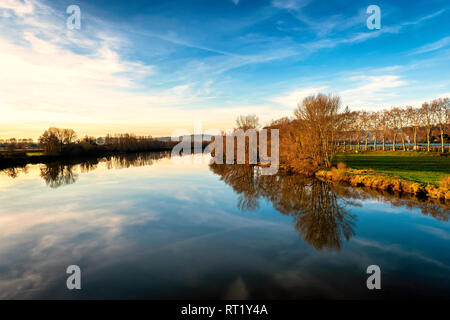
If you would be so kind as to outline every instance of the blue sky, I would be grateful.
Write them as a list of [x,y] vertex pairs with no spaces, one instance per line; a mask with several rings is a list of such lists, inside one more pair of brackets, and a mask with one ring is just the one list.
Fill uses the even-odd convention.
[[[343,106],[347,105],[356,110],[373,110],[408,105],[418,106],[424,101],[450,95],[450,33],[450,6],[447,0],[408,1],[233,0],[195,1],[87,1],[5,0],[0,3],[0,131],[0,137],[35,137],[49,125],[74,127],[80,134],[102,135],[106,133],[130,131],[141,134],[168,135],[175,129],[184,128],[191,130],[195,121],[201,121],[204,128],[228,129],[233,126],[235,117],[240,114],[256,113],[264,124],[272,119],[291,115],[297,103],[306,96],[318,92],[340,94]],[[81,8],[81,30],[69,30],[66,26],[66,8],[74,3]],[[369,30],[366,25],[368,6],[374,4],[381,8],[381,30]]]

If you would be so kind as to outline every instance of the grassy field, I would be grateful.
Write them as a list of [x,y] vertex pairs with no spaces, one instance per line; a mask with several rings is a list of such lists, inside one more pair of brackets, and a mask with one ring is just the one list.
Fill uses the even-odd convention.
[[44,154],[44,152],[27,152],[26,155],[29,156],[43,156]]
[[431,154],[412,152],[405,152],[401,151],[393,152],[380,152],[375,152],[338,154],[335,160],[335,164],[341,162],[345,163],[348,167],[355,169],[372,169],[377,173],[393,177],[421,183],[433,184],[438,186],[440,180],[446,176],[450,175],[450,156],[439,156],[439,154]]

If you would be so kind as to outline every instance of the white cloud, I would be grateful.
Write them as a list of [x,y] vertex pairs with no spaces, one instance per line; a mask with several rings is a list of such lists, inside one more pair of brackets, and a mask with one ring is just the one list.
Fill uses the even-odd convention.
[[425,226],[421,225],[417,227],[419,228],[418,229],[425,232],[445,240],[450,240],[450,233],[445,230],[442,229],[429,226]]
[[18,1],[20,0],[2,0],[0,3],[0,10],[5,13],[4,17],[10,17],[9,13],[11,12],[15,14],[17,16],[22,16],[33,13],[33,4],[28,0]]
[[425,45],[414,50],[411,54],[420,54],[429,52],[433,51],[438,50],[447,46],[450,45],[450,36],[447,36],[435,42]]
[[[72,123],[102,124],[110,122],[115,123],[153,121],[161,122],[170,113],[168,108],[175,108],[198,100],[193,83],[175,84],[172,88],[144,91],[141,81],[155,74],[155,66],[146,65],[138,61],[127,61],[120,55],[120,47],[124,41],[104,31],[90,30],[89,34],[82,31],[71,31],[66,29],[63,16],[59,16],[50,8],[34,0],[33,17],[18,16],[10,18],[14,20],[7,22],[0,31],[0,111],[2,115],[0,119],[3,133],[15,125],[18,132],[23,130],[17,124],[31,123],[40,123],[40,131],[51,125],[61,125]],[[16,13],[27,13],[32,2],[27,1],[21,6],[22,2],[9,0],[1,3],[0,10],[12,10]],[[178,116],[187,118],[187,111],[170,116],[181,122]],[[104,129],[97,134],[106,133]],[[84,54],[78,53],[81,49]],[[11,37],[13,31],[15,36]]]
[[281,105],[292,110],[293,110],[297,107],[298,103],[308,96],[313,95],[319,93],[324,93],[327,88],[325,85],[320,87],[310,87],[297,90],[291,92],[280,96],[269,99],[271,101]]
[[[73,127],[80,136],[87,134],[94,135],[130,131],[140,134],[167,135],[174,129],[191,125],[195,119],[208,123],[209,128],[227,128],[232,125],[237,114],[258,113],[263,121],[275,117],[276,111],[266,106],[235,106],[231,107],[212,106],[206,111],[195,107],[198,103],[211,98],[210,81],[201,84],[188,80],[174,81],[171,87],[153,88],[143,82],[148,78],[155,78],[157,67],[136,61],[125,60],[120,53],[121,47],[126,40],[110,34],[103,28],[101,32],[91,27],[88,34],[83,28],[79,31],[71,31],[66,29],[64,17],[36,0],[32,0],[34,7],[34,15],[16,17],[0,31],[0,104],[2,135],[22,137],[36,137],[49,126]],[[237,66],[272,58],[271,56],[237,57]],[[227,70],[233,66],[215,64],[220,69]],[[204,73],[212,75],[210,71]],[[185,72],[184,76],[191,74]],[[9,36],[14,32],[14,37]]]
[[342,104],[357,109],[370,109],[379,108],[381,103],[382,104],[396,96],[395,92],[389,89],[396,88],[407,84],[407,82],[400,79],[400,77],[396,75],[382,75],[378,76],[356,76],[349,79],[351,81],[364,84],[348,89],[340,91],[339,93],[341,97]]
[[348,106],[356,110],[363,109],[375,109],[386,106],[392,99],[396,97],[396,91],[390,90],[408,84],[397,75],[385,75],[363,76],[358,75],[345,78],[340,80],[336,79],[332,82],[343,82],[348,89],[337,90],[330,82],[330,86],[322,86],[302,88],[280,96],[269,99],[269,100],[285,107],[292,111],[305,97],[320,93],[337,93],[341,98],[342,106]]
[[428,15],[422,17],[414,21],[408,22],[403,23],[402,25],[416,25],[421,23],[422,22],[430,19],[440,15],[446,11],[446,9],[442,9],[438,11]]
[[273,0],[272,3],[273,6],[277,8],[283,9],[294,10],[298,10],[307,5],[310,1],[311,0]]

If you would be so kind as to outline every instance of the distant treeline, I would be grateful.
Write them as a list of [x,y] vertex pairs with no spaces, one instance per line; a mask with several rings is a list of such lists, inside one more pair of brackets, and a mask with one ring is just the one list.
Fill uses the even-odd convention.
[[108,135],[104,138],[97,138],[88,136],[78,139],[77,135],[74,130],[51,127],[40,136],[37,145],[27,138],[27,143],[13,139],[9,139],[5,149],[0,155],[0,164],[4,166],[39,161],[47,162],[61,157],[66,158],[109,155],[110,154],[155,151],[164,151],[171,150],[174,144],[169,141],[163,141],[155,139],[150,136],[138,136],[126,133],[124,134]]
[[[353,145],[359,149],[362,143],[366,151],[369,147],[369,140],[371,140],[373,145],[373,149],[376,149],[377,144],[381,142],[382,150],[386,150],[386,143],[390,143],[393,151],[395,151],[397,144],[401,142],[402,148],[405,152],[408,147],[406,143],[413,144],[413,150],[417,150],[419,141],[427,143],[427,151],[430,152],[430,144],[435,140],[439,141],[441,145],[440,151],[445,152],[445,143],[450,141],[449,133],[450,113],[449,98],[441,98],[423,104],[421,108],[414,108],[410,106],[402,108],[396,107],[389,110],[384,110],[376,112],[358,111],[349,112],[348,107],[341,115],[342,129],[339,133],[339,141],[343,146],[345,151],[348,144]],[[435,136],[439,137],[437,140]]]
[[71,129],[63,129],[52,127],[45,131],[38,139],[39,145],[43,148],[45,153],[49,155],[57,155],[61,154],[70,155],[78,155],[110,151],[113,152],[137,152],[142,151],[163,150],[170,149],[172,145],[170,142],[159,141],[149,136],[137,136],[129,133],[119,134],[112,136],[108,134],[104,139],[87,136],[81,139],[77,139],[76,133]]

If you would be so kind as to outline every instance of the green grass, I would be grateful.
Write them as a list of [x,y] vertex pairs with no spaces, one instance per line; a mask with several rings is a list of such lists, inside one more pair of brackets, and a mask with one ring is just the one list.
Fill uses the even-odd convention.
[[27,152],[26,155],[29,156],[42,156],[45,154],[42,152]]
[[401,151],[393,152],[380,152],[371,152],[355,154],[338,154],[335,159],[334,163],[343,162],[349,167],[357,170],[364,169],[372,169],[377,173],[383,174],[388,176],[421,183],[439,185],[439,181],[446,176],[450,175],[450,156],[439,156],[439,154],[431,154],[412,152],[405,152]]

